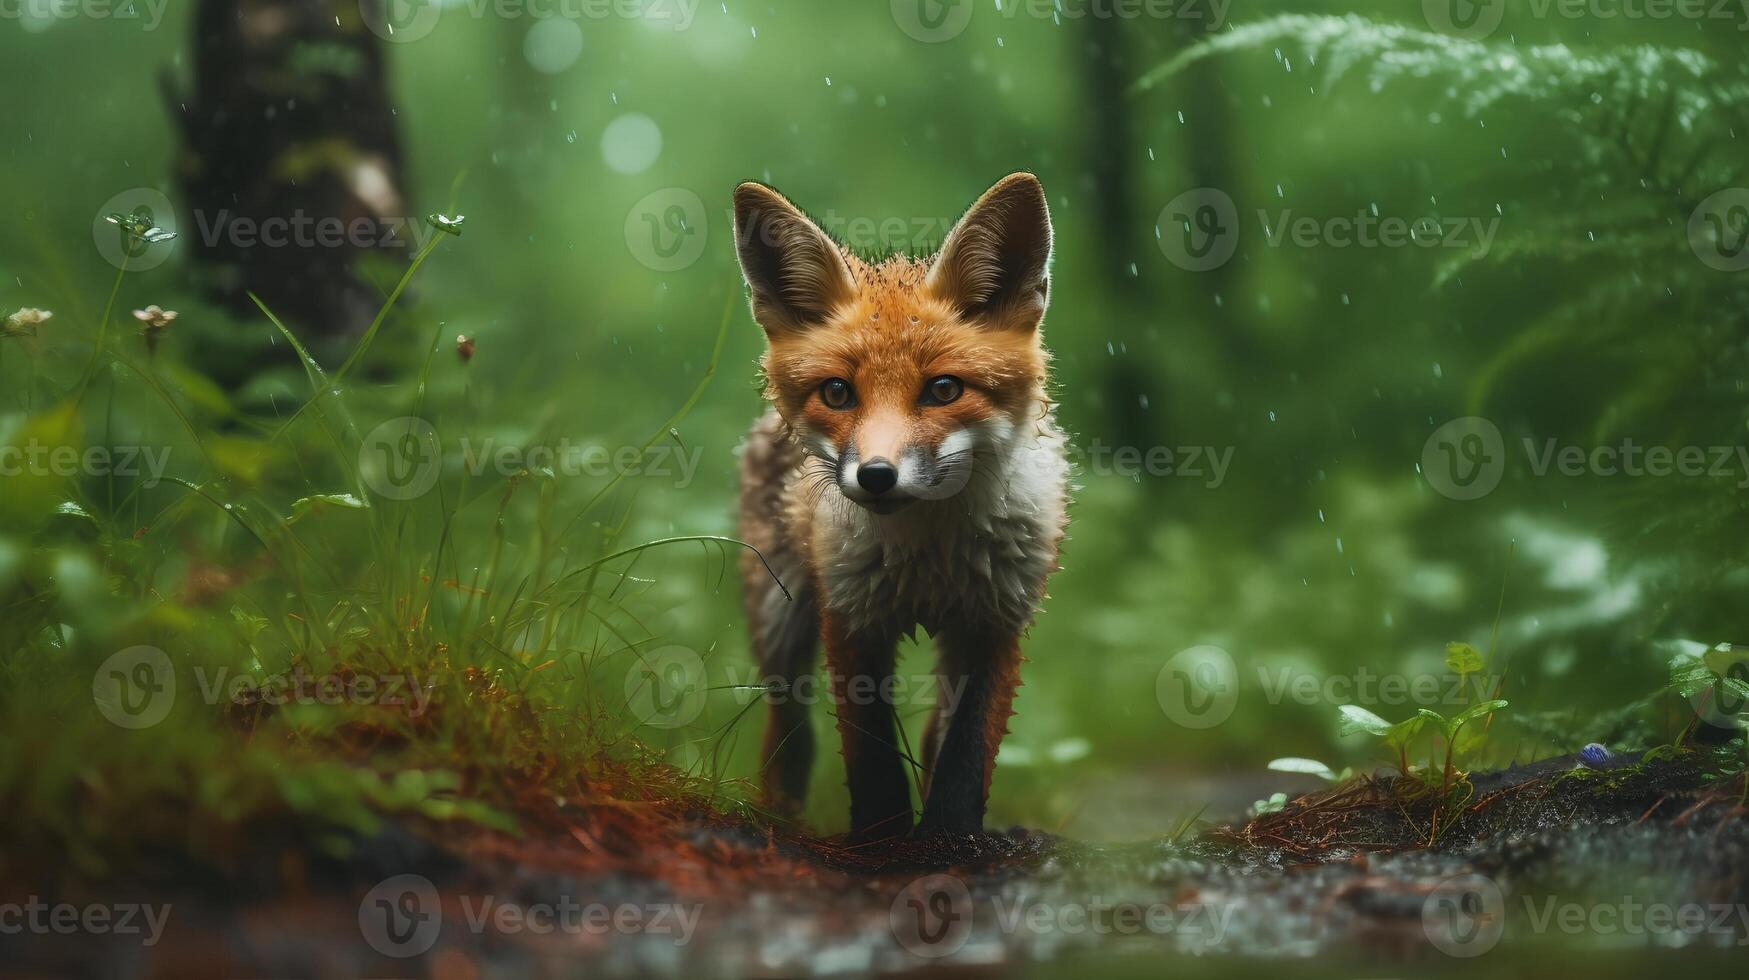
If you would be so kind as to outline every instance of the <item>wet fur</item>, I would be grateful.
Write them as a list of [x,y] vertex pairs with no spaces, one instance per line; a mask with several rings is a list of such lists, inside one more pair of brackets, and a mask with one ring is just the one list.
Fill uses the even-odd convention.
[[[1019,683],[1020,637],[1039,608],[1064,530],[1068,463],[1046,390],[1048,359],[1039,337],[1048,288],[1049,224],[1037,179],[1017,174],[998,184],[967,212],[936,257],[864,261],[836,244],[770,188],[747,184],[737,191],[737,240],[756,315],[770,341],[763,363],[771,408],[750,430],[741,458],[741,531],[795,592],[787,601],[752,554],[742,564],[752,643],[765,671],[790,683],[812,671],[817,640],[824,640],[852,800],[852,834],[866,840],[910,831],[913,814],[893,704],[859,704],[845,693],[855,677],[874,683],[891,674],[897,641],[920,626],[937,640],[938,691],[958,693],[939,700],[920,748],[923,833],[980,829],[995,757]],[[766,797],[780,812],[800,809],[815,746],[806,707],[779,693],[771,697],[763,776]],[[894,513],[876,513],[854,482],[855,467],[873,455],[903,459],[902,493],[920,498]],[[918,404],[920,386],[939,374],[961,378],[964,393],[946,405]],[[817,394],[824,379],[852,379],[859,401],[850,410],[829,408]]]

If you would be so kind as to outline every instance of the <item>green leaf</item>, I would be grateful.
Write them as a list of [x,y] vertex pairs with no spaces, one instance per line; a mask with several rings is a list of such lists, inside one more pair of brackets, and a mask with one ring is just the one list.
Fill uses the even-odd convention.
[[1467,758],[1488,739],[1488,732],[1486,726],[1467,726],[1456,732],[1452,739],[1453,748],[1456,756],[1460,758]]
[[1445,663],[1448,669],[1460,675],[1466,675],[1480,671],[1484,663],[1482,654],[1471,644],[1459,642],[1451,642],[1446,645]]
[[1481,716],[1495,712],[1508,706],[1508,701],[1496,699],[1477,703],[1468,707],[1452,718],[1448,724],[1448,731],[1454,731],[1464,724]]
[[1273,759],[1266,768],[1276,771],[1315,775],[1334,782],[1337,776],[1326,764],[1312,759],[1292,757]]
[[1716,676],[1702,659],[1691,654],[1684,653],[1676,655],[1670,662],[1669,684],[1681,696],[1687,698],[1711,686]]
[[1284,809],[1287,798],[1286,794],[1282,792],[1276,792],[1267,799],[1254,802],[1251,809],[1253,816],[1261,816],[1280,812]]
[[67,501],[60,504],[56,510],[57,515],[72,517],[85,520],[95,525],[97,521],[90,513],[77,503],[72,501]]
[[1338,708],[1341,719],[1339,736],[1346,736],[1363,732],[1384,738],[1393,726],[1377,715],[1357,705],[1345,704]]
[[1394,747],[1405,745],[1418,734],[1426,719],[1422,714],[1418,715],[1392,725],[1384,734],[1385,743]]
[[325,508],[334,508],[354,510],[368,510],[370,505],[365,501],[350,493],[336,493],[307,496],[294,501],[292,507],[292,514],[287,523],[293,523],[313,513]]

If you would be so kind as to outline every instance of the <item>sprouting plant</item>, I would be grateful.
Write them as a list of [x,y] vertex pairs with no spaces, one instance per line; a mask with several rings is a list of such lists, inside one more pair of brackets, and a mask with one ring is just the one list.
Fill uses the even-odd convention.
[[[1419,775],[1431,785],[1431,773],[1436,769],[1441,773],[1439,785],[1442,795],[1449,792],[1457,775],[1459,734],[1469,723],[1508,706],[1507,700],[1493,699],[1471,704],[1448,719],[1432,709],[1420,708],[1415,716],[1393,724],[1361,706],[1349,704],[1340,706],[1342,721],[1340,734],[1349,735],[1365,732],[1381,739],[1386,746],[1397,754],[1400,771],[1405,777]],[[1409,762],[1410,744],[1429,722],[1444,744],[1443,758],[1439,757],[1437,745],[1431,746],[1426,767],[1414,767]]]
[[1248,814],[1252,818],[1281,812],[1285,808],[1287,797],[1284,792],[1275,792],[1267,799],[1255,801],[1248,810]]

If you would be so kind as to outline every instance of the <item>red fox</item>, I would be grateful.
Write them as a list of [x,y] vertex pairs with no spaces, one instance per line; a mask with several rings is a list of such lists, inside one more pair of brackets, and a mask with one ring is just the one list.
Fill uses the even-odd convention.
[[[1031,173],[1015,173],[998,182],[970,207],[932,257],[865,261],[842,246],[774,189],[748,181],[733,195],[736,244],[754,315],[769,341],[762,363],[768,409],[748,434],[740,465],[740,532],[795,589],[790,600],[749,552],[741,566],[754,651],[772,686],[761,780],[767,803],[782,814],[800,811],[815,749],[806,706],[793,695],[797,679],[813,676],[816,645],[823,642],[848,781],[853,841],[981,831],[995,759],[1019,683],[1020,639],[1039,607],[1065,531],[1069,463],[1047,390],[1048,355],[1040,339],[1049,290],[1052,231],[1044,189]],[[919,748],[921,814],[915,821],[892,691],[897,642],[920,626],[936,640],[937,699]]]

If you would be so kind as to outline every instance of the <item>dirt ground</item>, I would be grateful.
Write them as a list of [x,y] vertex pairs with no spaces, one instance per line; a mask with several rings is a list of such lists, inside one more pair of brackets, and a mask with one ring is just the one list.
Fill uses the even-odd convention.
[[1299,973],[1440,972],[1476,965],[1502,975],[1580,963],[1599,976],[1640,972],[1678,956],[1741,963],[1749,944],[1749,822],[1744,821],[1743,776],[1700,754],[1622,757],[1591,767],[1570,756],[1474,777],[1469,803],[1453,816],[1390,777],[1368,779],[1294,799],[1278,812],[1181,839],[1099,847],[1024,830],[856,848],[834,839],[779,833],[661,799],[550,809],[524,837],[435,826],[391,828],[340,858],[271,849],[197,883],[169,863],[126,884],[8,888],[2,902],[155,907],[163,914],[159,933],[57,929],[52,925],[0,933],[6,972],[22,975],[153,976],[768,976],[961,972],[1083,973],[1086,969],[1156,975],[1164,962],[1183,975],[1246,975],[1290,959]]

